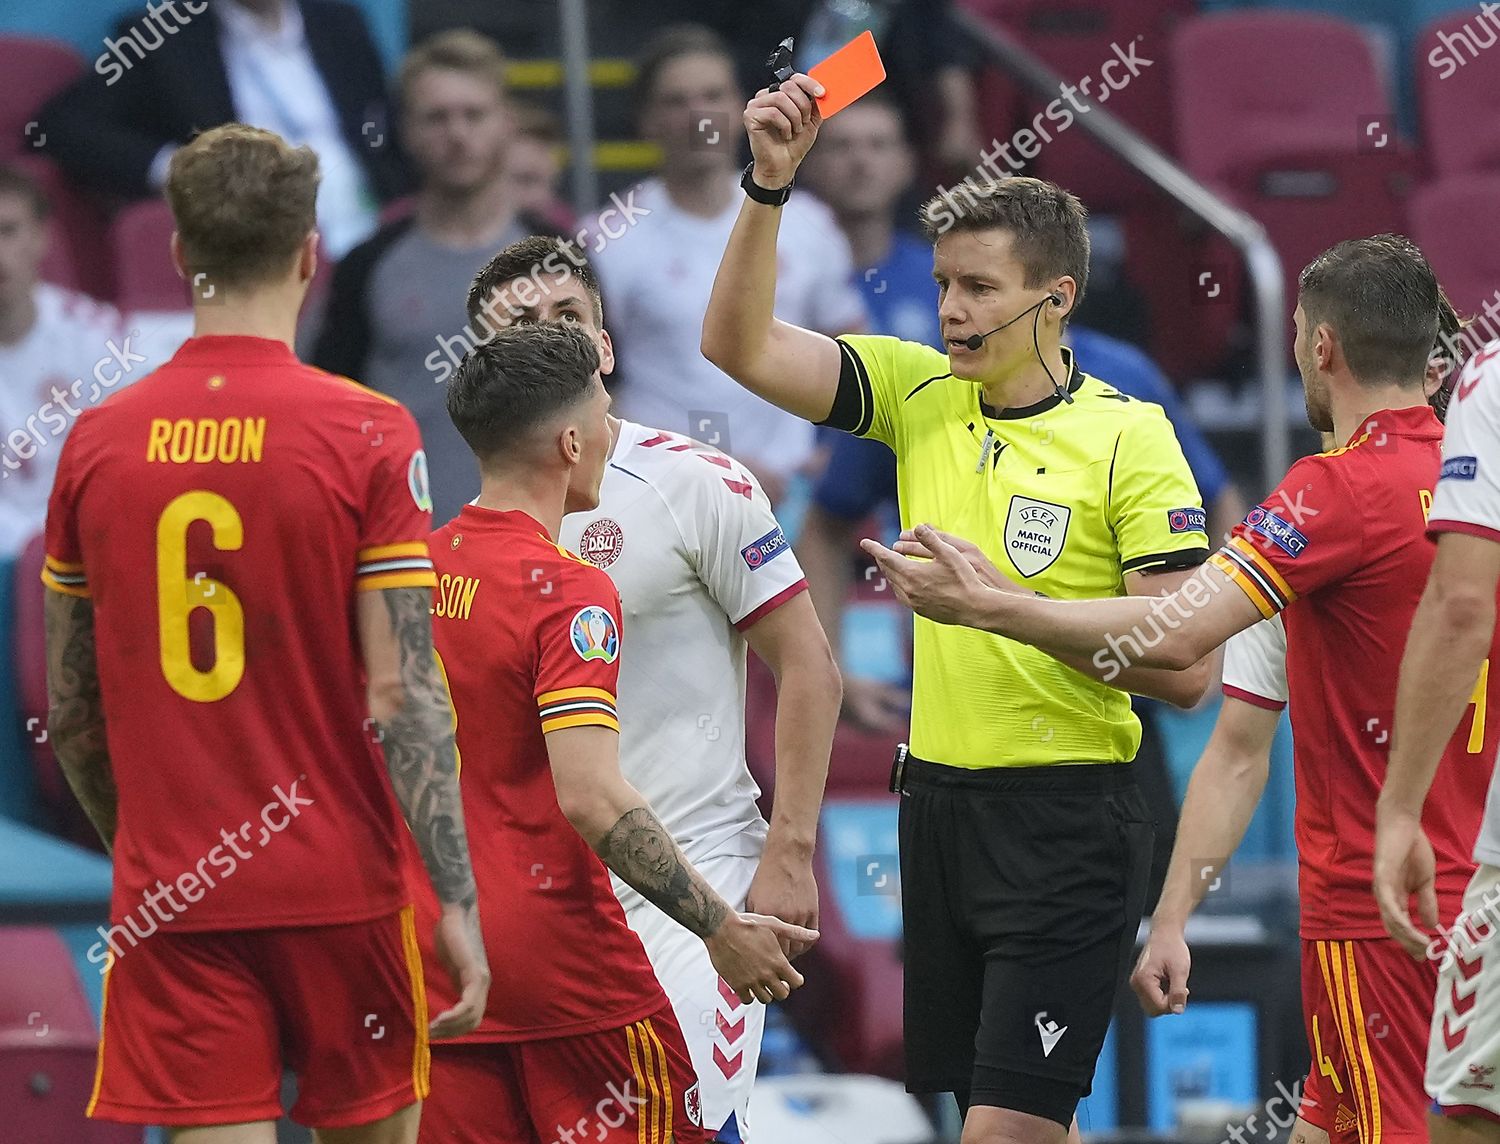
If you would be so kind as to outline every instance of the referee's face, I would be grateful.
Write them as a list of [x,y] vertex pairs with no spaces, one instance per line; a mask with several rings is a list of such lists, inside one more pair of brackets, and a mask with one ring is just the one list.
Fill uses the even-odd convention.
[[[953,374],[960,379],[986,381],[1009,374],[1035,359],[1032,317],[1025,317],[987,338],[979,350],[970,350],[963,341],[976,333],[982,335],[1011,321],[1044,296],[1045,288],[1025,286],[1025,269],[1012,252],[1012,234],[1007,230],[996,228],[980,230],[955,230],[939,237],[934,250],[934,277],[939,289],[939,319]],[[1059,327],[1050,307],[1042,306],[1037,335],[1044,349],[1057,340]]]

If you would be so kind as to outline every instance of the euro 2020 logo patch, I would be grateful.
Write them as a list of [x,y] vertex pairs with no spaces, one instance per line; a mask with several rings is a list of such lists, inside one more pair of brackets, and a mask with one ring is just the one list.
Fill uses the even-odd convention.
[[408,487],[416,505],[422,511],[431,512],[433,507],[430,491],[427,460],[424,450],[418,449],[413,454],[408,465]]
[[592,604],[578,611],[571,621],[570,630],[571,643],[576,653],[586,662],[598,660],[608,664],[616,660],[619,648],[619,632],[613,617],[605,608]]

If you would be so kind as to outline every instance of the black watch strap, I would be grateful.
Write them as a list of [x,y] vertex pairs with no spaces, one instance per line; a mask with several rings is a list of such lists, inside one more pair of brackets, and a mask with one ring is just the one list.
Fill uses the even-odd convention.
[[744,169],[740,185],[749,198],[757,202],[774,207],[780,207],[788,201],[791,192],[792,182],[779,189],[769,189],[761,186],[754,181],[753,174],[754,166],[753,161]]

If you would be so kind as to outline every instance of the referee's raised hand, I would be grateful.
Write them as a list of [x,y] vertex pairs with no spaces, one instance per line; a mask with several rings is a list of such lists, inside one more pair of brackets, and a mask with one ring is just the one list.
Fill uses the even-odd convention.
[[790,184],[798,166],[813,144],[823,118],[814,99],[824,94],[823,86],[804,73],[796,73],[778,86],[762,90],[749,101],[743,115],[754,162],[754,176],[756,183],[768,189],[776,189]]

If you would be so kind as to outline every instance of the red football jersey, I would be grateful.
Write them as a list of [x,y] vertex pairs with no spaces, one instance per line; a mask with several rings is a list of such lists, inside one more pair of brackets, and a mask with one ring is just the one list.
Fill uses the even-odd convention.
[[405,900],[397,842],[403,824],[371,729],[356,621],[357,590],[434,584],[425,538],[430,518],[425,459],[415,422],[399,403],[300,363],[284,343],[252,337],[216,336],[190,339],[165,366],[81,416],[64,446],[48,512],[44,582],[54,591],[92,598],[108,744],[119,797],[112,910],[120,952],[161,925],[189,931],[353,922],[396,911]]
[[[1443,427],[1428,407],[1379,411],[1368,419],[1346,447],[1297,461],[1278,488],[1251,512],[1212,561],[1235,580],[1267,617],[1285,608],[1288,684],[1296,773],[1296,816],[1302,937],[1309,940],[1375,938],[1386,934],[1371,889],[1376,801],[1385,777],[1400,665],[1412,621],[1436,551],[1425,530],[1438,470]],[[1445,751],[1424,814],[1424,824],[1436,852],[1438,894],[1445,923],[1455,916],[1473,867],[1470,854],[1480,821],[1500,724],[1486,717],[1489,702],[1500,697],[1500,673],[1483,673],[1474,703]]]
[[[499,512],[470,505],[430,539],[439,583],[435,598],[435,641],[454,705],[464,810],[493,982],[484,1021],[466,1041],[520,1041],[594,1032],[624,1026],[659,1010],[666,1000],[637,935],[628,926],[604,865],[559,809],[544,737],[548,732],[589,724],[618,730],[616,699],[621,629],[619,596],[608,575],[556,545],[537,521],[520,511]],[[433,1013],[455,1002],[449,975],[434,960],[429,942],[437,917],[436,899],[420,876],[413,878]]]

